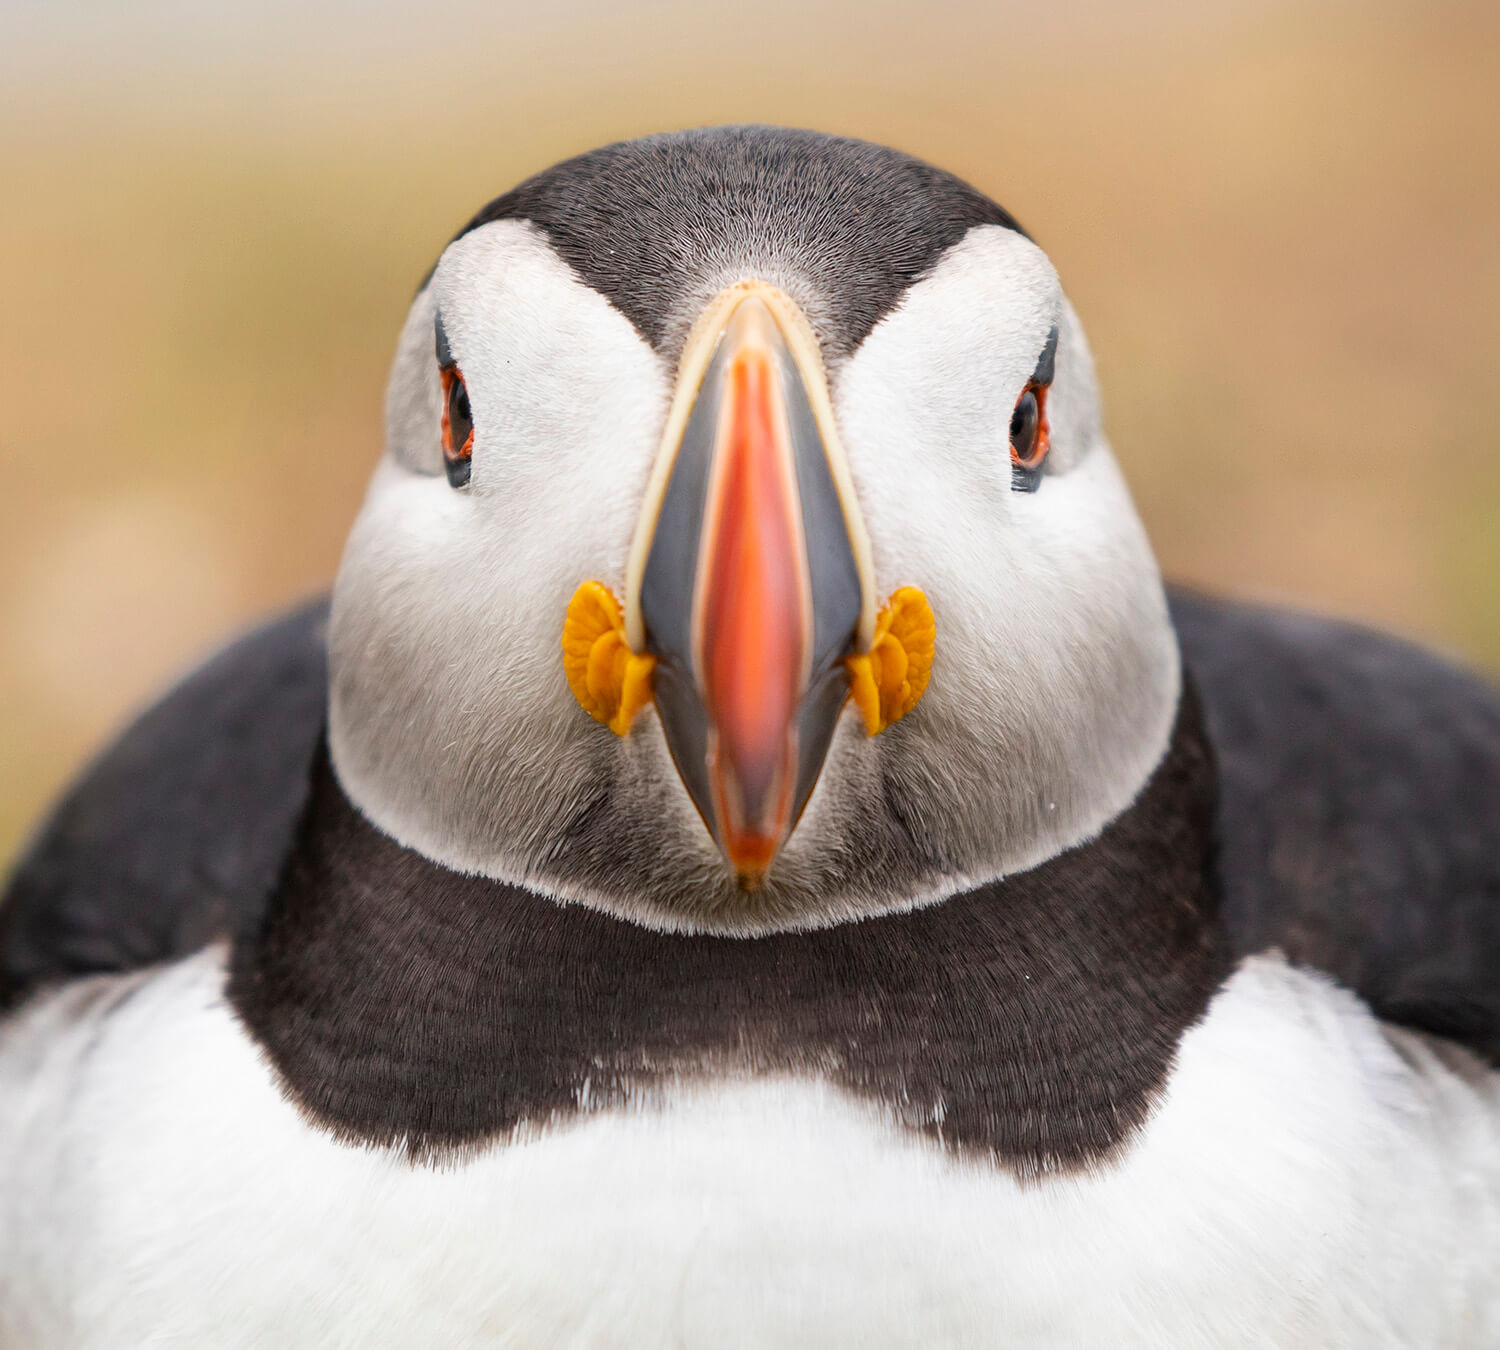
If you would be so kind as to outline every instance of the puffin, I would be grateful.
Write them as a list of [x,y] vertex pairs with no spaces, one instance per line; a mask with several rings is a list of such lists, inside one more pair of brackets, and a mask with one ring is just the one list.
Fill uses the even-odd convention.
[[0,922],[0,1348],[548,1346],[1479,1347],[1500,1341],[1500,695],[1437,658],[1364,629],[1167,590],[1105,433],[1087,340],[1047,255],[1003,208],[949,173],[872,143],[774,127],[725,127],[616,143],[549,168],[481,209],[443,250],[401,327],[385,405],[386,442],[327,601],[318,600],[235,642],[131,725],[64,797],[12,873]]

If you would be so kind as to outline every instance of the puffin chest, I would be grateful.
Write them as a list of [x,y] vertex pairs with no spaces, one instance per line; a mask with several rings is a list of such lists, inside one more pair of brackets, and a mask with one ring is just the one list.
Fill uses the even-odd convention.
[[1211,773],[1192,701],[1185,700],[1171,750],[1136,802],[1095,840],[1026,872],[917,909],[819,929],[746,938],[658,932],[581,905],[564,905],[516,886],[447,870],[382,835],[352,807],[324,762],[291,863],[261,928],[235,943],[228,996],[301,1109],[340,1136],[435,1159],[559,1121],[650,1101],[677,1087],[729,1078],[816,1078],[943,1149],[1028,1175],[1090,1165],[1110,1155],[1143,1120],[1166,1081],[1180,1036],[1200,1016],[1228,970],[1227,940],[1214,915],[1205,863],[1211,825]]
[[[1176,1068],[1142,1126],[1104,1163],[1036,1177],[952,1148],[823,1076],[726,1074],[658,1082],[652,1098],[535,1120],[504,1138],[420,1162],[405,1150],[338,1138],[290,1101],[223,998],[221,955],[209,952],[130,988],[62,1035],[38,1022],[63,1085],[32,1076],[26,1089],[47,1101],[0,1169],[13,1200],[43,1191],[72,1216],[63,1253],[32,1234],[10,1232],[0,1284],[22,1326],[50,1306],[78,1308],[87,1334],[48,1334],[38,1344],[92,1346],[145,1343],[153,1333],[234,1350],[241,1346],[773,1345],[1465,1345],[1451,1333],[1484,1309],[1467,1301],[1495,1252],[1475,1224],[1473,1185],[1458,1184],[1477,1161],[1450,1146],[1465,1135],[1476,1151],[1497,1146],[1494,1123],[1420,1044],[1394,1045],[1352,998],[1273,959],[1246,963],[1181,1042]],[[89,1181],[44,1159],[89,1154]]]

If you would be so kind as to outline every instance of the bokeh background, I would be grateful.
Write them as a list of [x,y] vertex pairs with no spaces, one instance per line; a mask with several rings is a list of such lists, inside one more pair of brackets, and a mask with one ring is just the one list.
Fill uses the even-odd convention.
[[892,143],[963,173],[1014,211],[1056,260],[1094,342],[1112,436],[1168,574],[1239,595],[1289,601],[1386,625],[1500,672],[1500,5],[1477,3],[1332,3],[976,0],[730,5],[351,0],[316,7],[292,0],[0,0],[0,864],[13,853],[47,800],[113,726],[234,628],[327,585],[380,442],[380,392],[395,332],[415,285],[452,231],[483,201],[556,158],[621,136],[736,119],[809,125]]

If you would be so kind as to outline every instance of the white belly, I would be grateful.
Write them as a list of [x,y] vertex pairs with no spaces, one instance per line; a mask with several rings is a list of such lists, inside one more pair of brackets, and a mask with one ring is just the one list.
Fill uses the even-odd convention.
[[31,1008],[0,1036],[0,1349],[129,1350],[139,1346],[314,1347],[684,1346],[1317,1347],[1500,1346],[1500,1083],[1468,1057],[1379,1027],[1354,999],[1271,958],[1246,963],[1185,1042],[1164,1104],[1124,1158],[1091,1176],[1023,1184],[986,1165],[955,1160],[819,1083],[778,1080],[682,1087],[657,1106],[581,1118],[439,1169],[338,1142],[309,1126],[285,1100],[221,998],[221,954],[211,953],[150,976],[93,981]]

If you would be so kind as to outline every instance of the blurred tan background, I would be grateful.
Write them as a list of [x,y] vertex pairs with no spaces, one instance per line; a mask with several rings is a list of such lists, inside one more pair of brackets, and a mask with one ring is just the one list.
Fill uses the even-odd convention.
[[620,136],[735,119],[810,125],[896,144],[964,174],[1013,210],[1056,260],[1095,345],[1113,438],[1168,574],[1237,594],[1291,601],[1389,626],[1500,672],[1500,5],[1149,2],[1123,10],[1096,0],[742,5],[445,3],[344,0],[311,13],[288,0],[0,2],[0,864],[12,854],[51,794],[123,717],[237,626],[327,585],[380,442],[380,392],[395,332],[415,285],[451,232],[483,201],[556,158]]

